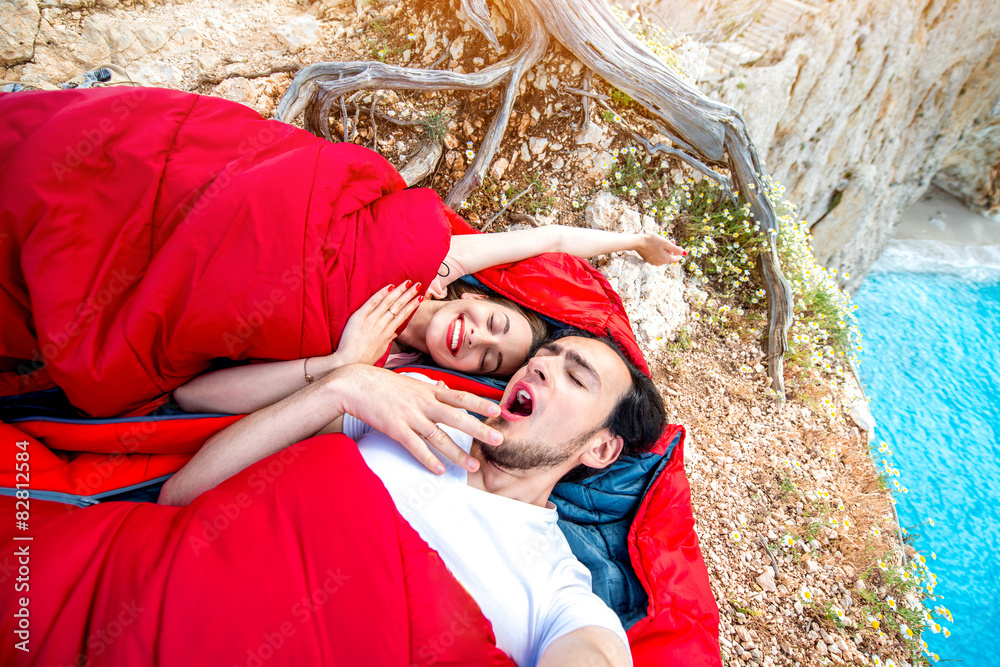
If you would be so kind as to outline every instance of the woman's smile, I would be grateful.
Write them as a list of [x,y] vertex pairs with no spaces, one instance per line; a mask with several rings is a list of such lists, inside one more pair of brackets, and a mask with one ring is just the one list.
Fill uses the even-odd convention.
[[459,315],[452,323],[449,329],[448,343],[448,347],[453,356],[457,356],[465,336],[465,320],[464,315]]

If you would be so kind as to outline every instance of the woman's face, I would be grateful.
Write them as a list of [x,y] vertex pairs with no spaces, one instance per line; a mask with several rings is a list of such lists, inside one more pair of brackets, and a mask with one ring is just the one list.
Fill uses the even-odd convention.
[[429,353],[436,363],[442,367],[476,375],[511,375],[525,362],[532,343],[532,335],[529,323],[522,315],[481,295],[466,293],[461,298],[446,302],[431,319],[426,330],[426,344]]

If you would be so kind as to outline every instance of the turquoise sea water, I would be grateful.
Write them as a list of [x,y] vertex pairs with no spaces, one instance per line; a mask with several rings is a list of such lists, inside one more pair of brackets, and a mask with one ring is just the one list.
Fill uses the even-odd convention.
[[[864,337],[861,372],[877,423],[875,443],[887,441],[908,494],[897,494],[900,523],[916,536],[915,546],[926,555],[939,581],[936,591],[954,615],[954,623],[942,622],[953,634],[948,638],[925,631],[924,638],[942,660],[959,660],[968,667],[1000,666],[1000,485],[1000,247],[955,248],[928,241],[893,241],[855,296],[857,314]],[[924,523],[932,517],[935,526]]]

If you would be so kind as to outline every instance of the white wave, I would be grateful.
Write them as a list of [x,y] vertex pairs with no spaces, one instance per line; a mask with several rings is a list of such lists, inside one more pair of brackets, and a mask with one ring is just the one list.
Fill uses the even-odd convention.
[[975,282],[1000,280],[1000,245],[986,245],[964,246],[948,244],[933,240],[892,240],[871,268],[871,273],[924,273],[956,275]]

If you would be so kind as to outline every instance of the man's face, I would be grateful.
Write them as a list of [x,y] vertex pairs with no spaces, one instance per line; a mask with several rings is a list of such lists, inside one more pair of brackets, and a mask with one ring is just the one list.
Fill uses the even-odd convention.
[[628,369],[615,352],[598,340],[576,337],[566,337],[544,346],[512,377],[501,401],[501,415],[486,422],[504,434],[504,442],[498,446],[481,447],[483,458],[501,466],[514,469],[529,469],[559,465],[575,454],[594,437],[598,436],[611,411],[628,389],[631,381]]

